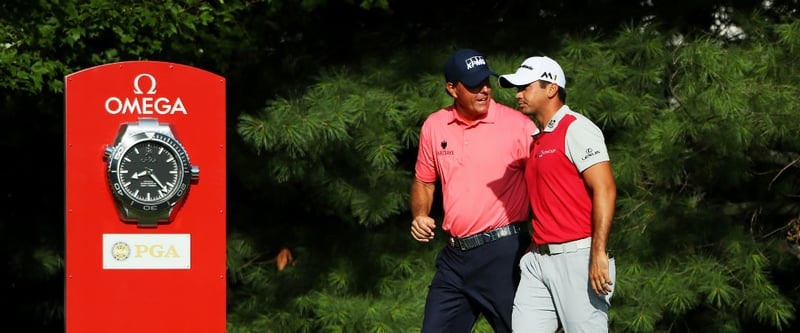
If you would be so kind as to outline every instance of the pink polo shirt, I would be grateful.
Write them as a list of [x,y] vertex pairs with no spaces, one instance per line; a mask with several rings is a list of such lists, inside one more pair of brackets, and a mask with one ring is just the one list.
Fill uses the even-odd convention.
[[528,158],[535,126],[532,120],[520,112],[492,100],[486,117],[468,126],[459,116],[453,106],[439,110],[428,117],[421,128],[419,149],[415,170],[417,179],[427,182],[441,181],[445,217],[441,227],[455,237],[464,237],[528,219],[529,205],[524,176],[524,168]]

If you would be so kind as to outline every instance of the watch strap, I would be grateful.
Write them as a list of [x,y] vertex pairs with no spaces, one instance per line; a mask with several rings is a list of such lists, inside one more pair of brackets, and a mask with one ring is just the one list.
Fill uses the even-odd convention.
[[171,126],[167,124],[159,123],[158,118],[141,118],[135,123],[130,123],[127,130],[133,133],[150,132],[154,132],[163,134],[174,138]]

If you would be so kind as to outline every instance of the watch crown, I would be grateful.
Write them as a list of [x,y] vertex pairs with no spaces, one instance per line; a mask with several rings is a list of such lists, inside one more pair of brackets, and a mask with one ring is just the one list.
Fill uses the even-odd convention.
[[110,159],[111,156],[113,152],[114,148],[109,145],[106,145],[104,152],[104,159]]
[[191,169],[191,182],[193,183],[197,183],[199,180],[199,167],[197,166],[192,166]]

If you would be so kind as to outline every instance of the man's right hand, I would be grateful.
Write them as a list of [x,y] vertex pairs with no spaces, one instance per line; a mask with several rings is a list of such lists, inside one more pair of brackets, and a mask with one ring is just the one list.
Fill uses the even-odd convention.
[[435,221],[433,218],[426,216],[416,216],[412,222],[411,229],[411,233],[412,237],[418,241],[423,242],[428,242],[434,238],[434,230],[436,227]]

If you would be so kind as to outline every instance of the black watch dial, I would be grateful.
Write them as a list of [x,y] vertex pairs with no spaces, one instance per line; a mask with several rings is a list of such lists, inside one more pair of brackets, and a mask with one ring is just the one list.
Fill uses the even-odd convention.
[[108,178],[112,191],[122,202],[127,207],[147,213],[155,213],[167,211],[177,203],[186,193],[192,180],[192,172],[188,157],[183,147],[172,137],[158,133],[139,133],[123,140],[113,151],[110,158],[108,168]]
[[175,191],[183,175],[183,171],[175,152],[161,141],[142,141],[130,147],[122,156],[119,164],[118,175],[123,190],[129,198],[144,203],[157,203],[162,202],[171,196]]

